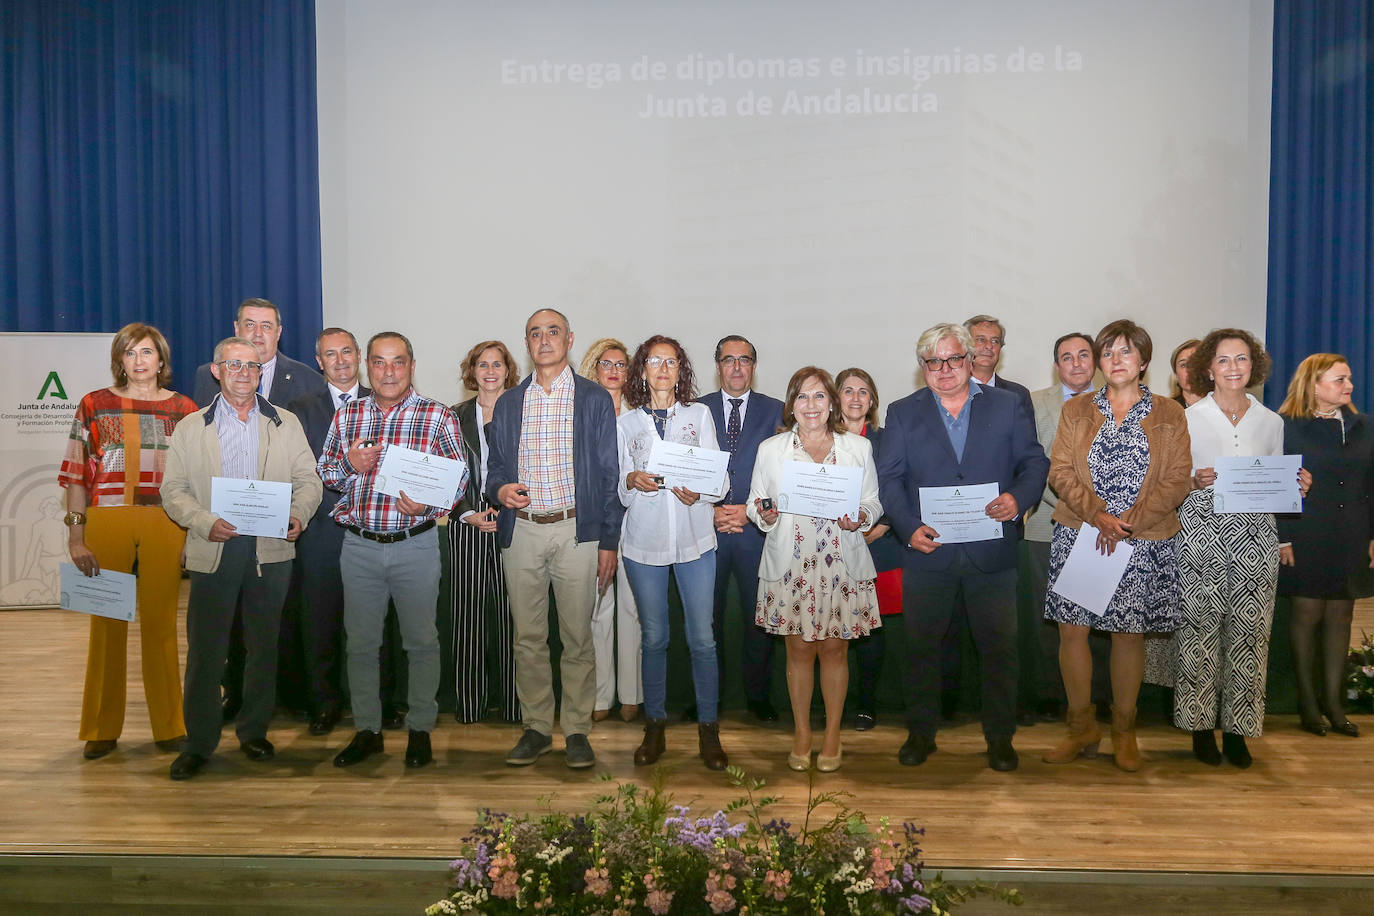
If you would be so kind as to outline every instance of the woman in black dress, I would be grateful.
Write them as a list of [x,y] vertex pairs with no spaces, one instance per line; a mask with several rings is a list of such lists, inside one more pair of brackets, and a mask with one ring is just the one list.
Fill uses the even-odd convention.
[[[1343,356],[1327,353],[1310,355],[1298,367],[1279,412],[1284,418],[1284,453],[1299,454],[1312,479],[1301,515],[1278,516],[1281,565],[1278,592],[1292,597],[1291,639],[1302,727],[1317,736],[1328,733],[1321,714],[1329,721],[1331,730],[1356,738],[1359,728],[1346,717],[1342,704],[1342,681],[1348,652],[1354,600],[1374,594],[1374,541],[1370,540],[1374,530],[1374,428],[1351,404],[1351,369]],[[1319,627],[1322,676],[1320,700],[1316,693],[1314,667]]]

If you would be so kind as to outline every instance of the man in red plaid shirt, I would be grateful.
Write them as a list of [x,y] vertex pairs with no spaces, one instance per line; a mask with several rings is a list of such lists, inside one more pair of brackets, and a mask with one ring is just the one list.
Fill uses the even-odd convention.
[[342,494],[331,515],[346,531],[340,557],[349,680],[356,733],[350,744],[335,757],[335,766],[350,766],[383,749],[378,656],[389,599],[394,601],[409,665],[406,767],[421,767],[432,761],[430,733],[436,723],[440,649],[435,619],[440,570],[436,520],[449,512],[466,486],[466,465],[453,497],[442,507],[414,502],[402,490],[396,498],[380,492],[377,470],[386,448],[398,446],[463,462],[462,442],[456,416],[443,404],[418,394],[413,387],[414,355],[410,341],[398,332],[383,332],[373,336],[367,346],[367,367],[373,394],[344,404],[336,413],[316,467],[325,486]]

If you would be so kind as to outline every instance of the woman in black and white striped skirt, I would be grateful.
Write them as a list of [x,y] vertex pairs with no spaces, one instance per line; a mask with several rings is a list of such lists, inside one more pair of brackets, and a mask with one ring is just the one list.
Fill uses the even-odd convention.
[[[453,623],[452,652],[456,697],[455,716],[462,723],[477,722],[499,703],[500,716],[507,722],[521,721],[515,686],[512,621],[496,532],[496,511],[482,495],[488,451],[484,429],[501,394],[520,380],[511,352],[500,340],[480,342],[469,351],[462,364],[464,387],[477,392],[476,396],[452,407],[458,418],[470,473],[466,493],[449,516],[448,532],[452,561],[449,600]],[[497,683],[497,697],[491,696],[492,669]]]

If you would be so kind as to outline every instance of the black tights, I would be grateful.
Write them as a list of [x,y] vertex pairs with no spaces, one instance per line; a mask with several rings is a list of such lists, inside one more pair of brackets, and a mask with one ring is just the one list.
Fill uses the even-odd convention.
[[[1300,713],[1305,722],[1320,722],[1320,714],[1323,710],[1334,725],[1346,721],[1342,700],[1346,660],[1349,653],[1353,600],[1293,597],[1290,631]],[[1317,629],[1321,627],[1320,655],[1322,671],[1321,698],[1317,698],[1313,667],[1317,656]]]

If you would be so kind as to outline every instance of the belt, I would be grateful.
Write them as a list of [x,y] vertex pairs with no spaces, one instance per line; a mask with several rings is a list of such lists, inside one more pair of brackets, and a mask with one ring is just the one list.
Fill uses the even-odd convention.
[[516,517],[539,524],[551,524],[575,518],[576,514],[575,508],[570,508],[565,510],[546,513],[532,513],[522,510],[516,510]]
[[410,529],[391,532],[374,532],[351,525],[344,525],[345,529],[365,539],[384,544],[400,542],[410,537],[417,536],[435,527],[437,521],[430,519]]

